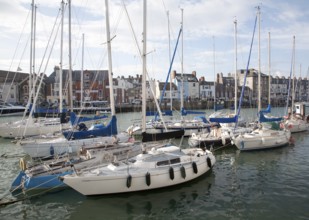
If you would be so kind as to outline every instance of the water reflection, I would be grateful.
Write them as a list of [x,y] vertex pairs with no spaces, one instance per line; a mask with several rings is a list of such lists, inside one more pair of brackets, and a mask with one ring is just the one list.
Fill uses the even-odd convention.
[[170,217],[173,218],[189,217],[192,215],[201,215],[201,213],[195,213],[196,207],[200,207],[201,201],[206,200],[214,180],[214,173],[209,173],[191,182],[172,187],[162,189],[147,191],[125,194],[110,195],[89,197],[81,202],[80,206],[73,211],[69,219],[84,219],[88,218],[95,219],[102,219],[103,217],[109,219],[136,219],[153,218],[157,219]]

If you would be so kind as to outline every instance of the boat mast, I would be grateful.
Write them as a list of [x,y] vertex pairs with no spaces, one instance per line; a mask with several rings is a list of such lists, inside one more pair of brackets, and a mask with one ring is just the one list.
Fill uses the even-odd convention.
[[292,72],[293,70],[292,78],[293,76],[292,83],[292,96],[291,109],[291,113],[293,116],[294,107],[295,91],[295,85],[294,87],[295,80],[294,82],[295,76],[295,36],[293,36],[293,65]]
[[234,22],[235,30],[235,40],[234,38],[235,42],[235,87],[234,100],[234,104],[235,116],[237,113],[237,92],[238,88],[237,77],[237,58],[238,60],[237,55],[237,21],[235,18]]
[[213,35],[213,59],[214,65],[213,63],[214,73],[214,111],[216,111],[216,77],[215,62],[215,38]]
[[[167,11],[168,25],[168,34],[169,50],[169,63],[171,63],[171,54],[170,39],[170,22],[169,15],[169,11]],[[173,100],[172,93],[172,74],[170,73],[169,72],[170,76],[170,108],[171,112],[173,109],[172,105],[173,101],[172,98]]]
[[62,80],[63,68],[63,35],[63,27],[64,9],[64,1],[62,0],[61,5],[61,32],[60,49],[60,65],[59,82],[59,100],[60,98],[59,109],[60,113],[62,113],[63,109],[63,105],[62,101],[63,97],[62,92],[62,84],[63,78]]
[[146,0],[143,0],[143,42],[142,61],[142,102],[142,132],[145,132],[146,130],[146,45],[147,47],[146,42],[147,37],[146,33],[146,26],[147,18],[146,20],[147,7],[146,3],[147,4]]
[[[32,83],[32,87],[34,87],[30,89],[33,89],[33,97],[35,97],[36,91],[35,92],[35,87],[37,80],[36,82],[35,71],[35,52],[36,48],[35,44],[36,40],[36,19],[37,9],[37,5],[34,5],[34,9],[33,26],[33,54],[32,63],[33,61],[32,66],[32,77],[31,79]],[[34,106],[33,106],[34,108],[36,107]],[[37,74],[39,74],[38,72]]]
[[109,83],[110,99],[111,111],[111,115],[114,116],[115,114],[115,107],[114,98],[113,85],[113,81],[112,64],[111,47],[110,31],[109,14],[108,0],[105,0],[106,12],[106,28],[107,40],[108,58],[108,67]]
[[69,27],[68,31],[69,41],[69,74],[68,72],[69,76],[69,98],[68,96],[69,102],[70,110],[73,111],[73,100],[72,83],[72,60],[71,55],[72,51],[71,46],[71,0],[68,0],[68,6],[69,10],[68,14],[69,18]]
[[181,63],[181,85],[182,83],[181,90],[181,112],[184,107],[184,102],[183,97],[184,99],[184,86],[183,71],[183,10],[181,7],[181,21],[182,37],[182,48]]
[[81,73],[81,90],[80,103],[80,107],[82,107],[83,99],[84,86],[83,83],[83,78],[84,62],[84,32],[82,35],[82,58]]
[[268,104],[270,107],[271,102],[270,99],[271,79],[271,48],[270,50],[271,46],[271,39],[270,41],[271,37],[270,32],[267,34],[269,35],[268,44],[269,60],[268,59],[269,65],[269,70],[268,85]]
[[261,75],[260,71],[261,67],[260,60],[260,6],[256,7],[258,8],[258,22],[259,26],[258,37],[258,112],[260,112],[261,108]]
[[33,35],[34,29],[34,8],[35,8],[34,4],[34,0],[32,0],[31,7],[31,29],[30,46],[30,61],[29,78],[29,103],[33,102],[32,101],[32,94],[31,92],[32,88],[32,84],[33,66],[33,49],[34,33]]

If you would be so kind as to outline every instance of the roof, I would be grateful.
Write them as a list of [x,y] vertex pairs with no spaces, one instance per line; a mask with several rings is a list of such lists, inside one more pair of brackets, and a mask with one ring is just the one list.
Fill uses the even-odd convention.
[[15,72],[11,71],[8,71],[0,70],[0,82],[2,83],[7,82],[11,83],[13,81],[17,82],[21,82],[24,79],[30,76],[29,75],[28,73],[24,73],[13,71]]
[[[166,82],[159,82],[159,87],[160,91],[163,90],[165,83]],[[173,83],[172,84],[172,90],[177,90],[177,86]],[[167,83],[166,87],[166,91],[167,89],[169,92],[170,88],[170,83]]]
[[181,77],[183,76],[184,83],[185,82],[198,82],[198,81],[197,77],[192,74],[186,74],[176,73],[175,77],[177,81],[182,81]]

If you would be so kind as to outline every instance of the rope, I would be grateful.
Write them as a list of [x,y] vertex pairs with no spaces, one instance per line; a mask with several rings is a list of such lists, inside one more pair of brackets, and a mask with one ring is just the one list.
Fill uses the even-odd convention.
[[[24,194],[24,197],[16,199],[7,199],[7,201],[1,201],[5,199],[4,198],[8,196],[8,195],[0,199],[0,207],[3,206],[5,206],[11,204],[28,199],[32,199],[33,198],[44,194],[57,188],[59,188],[56,186],[45,190],[32,195],[30,196],[25,194],[27,193],[35,189],[36,188],[33,188],[29,190],[25,191],[25,190],[20,193],[16,195],[17,197],[21,195],[22,194]],[[48,180],[47,182],[49,182]],[[43,182],[42,184],[44,184]]]
[[232,144],[230,143],[228,144],[227,144],[212,150],[212,152],[214,152],[223,148],[230,146],[232,146]]
[[26,154],[22,155],[8,155],[5,153],[0,156],[2,158],[11,158],[20,157],[24,157],[25,155]]

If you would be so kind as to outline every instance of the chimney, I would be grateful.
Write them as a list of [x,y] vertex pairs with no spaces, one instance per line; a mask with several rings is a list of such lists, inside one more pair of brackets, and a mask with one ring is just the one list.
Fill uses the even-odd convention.
[[192,75],[196,77],[196,71],[194,71],[193,70]]
[[174,69],[171,74],[172,79],[173,81],[176,77],[176,71]]

